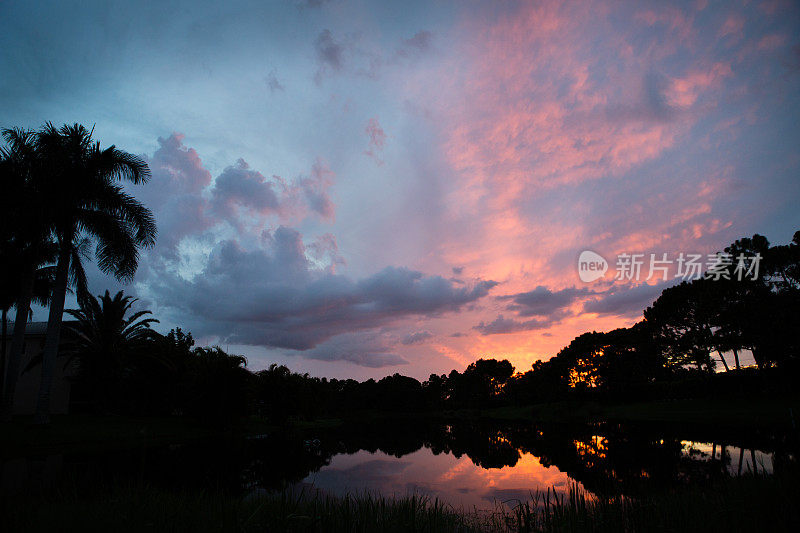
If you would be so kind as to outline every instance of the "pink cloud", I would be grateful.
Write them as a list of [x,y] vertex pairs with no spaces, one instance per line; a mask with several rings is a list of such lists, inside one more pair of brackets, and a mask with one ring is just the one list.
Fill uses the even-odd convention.
[[[484,20],[464,20],[460,33],[463,37],[438,76],[416,82],[422,104],[415,105],[432,109],[452,177],[445,186],[445,229],[434,253],[442,269],[457,265],[480,276],[501,281],[496,290],[497,297],[523,293],[541,284],[556,292],[578,284],[574,263],[580,249],[595,249],[611,257],[622,252],[694,251],[710,253],[730,237],[731,218],[717,213],[716,202],[730,192],[730,177],[709,161],[700,168],[677,165],[659,168],[654,163],[669,156],[690,137],[693,128],[712,110],[734,74],[732,61],[694,53],[707,37],[695,27],[695,12],[668,8],[628,15],[623,8],[612,13],[607,5],[537,3],[495,16],[489,25]],[[441,355],[456,361],[455,353],[504,355],[521,362],[551,355],[582,330],[610,329],[632,323],[631,316],[601,316],[583,313],[580,301],[556,322],[520,318],[490,302],[482,302],[480,310],[462,311],[457,321],[480,327],[455,337],[439,336],[460,326],[450,322],[429,328],[439,338],[432,344]],[[687,55],[679,61],[674,58],[680,49]],[[723,127],[726,134],[737,122]]]
[[731,14],[725,21],[719,31],[719,36],[723,37],[731,35],[740,38],[745,25],[745,21],[744,17],[738,14]]
[[697,100],[699,95],[710,88],[718,88],[722,82],[723,79],[732,76],[731,64],[719,62],[712,65],[710,69],[698,69],[682,77],[671,80],[670,86],[666,97],[669,104],[673,106],[682,108],[691,107]]
[[370,118],[365,128],[365,132],[369,139],[369,148],[364,154],[375,159],[379,166],[384,162],[376,155],[383,150],[387,137],[387,136],[376,118]]
[[758,41],[757,46],[758,51],[770,51],[778,49],[783,46],[787,44],[788,40],[787,36],[783,34],[771,34],[764,37]]

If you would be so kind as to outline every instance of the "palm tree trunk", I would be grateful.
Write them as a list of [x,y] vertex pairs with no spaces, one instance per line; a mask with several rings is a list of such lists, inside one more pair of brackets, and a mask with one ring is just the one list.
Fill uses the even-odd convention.
[[67,289],[70,254],[69,245],[72,239],[66,239],[61,243],[49,313],[46,338],[42,358],[41,380],[35,417],[34,422],[38,424],[45,424],[49,423],[50,405],[50,396],[55,365],[59,347],[61,326]]
[[726,372],[727,372],[730,370],[727,363],[721,350],[718,350],[718,353],[720,357]]
[[25,334],[34,286],[35,274],[35,267],[25,272],[21,287],[22,292],[16,305],[16,315],[12,339],[3,388],[2,406],[0,410],[0,421],[10,421],[13,411],[13,406],[17,380],[19,375],[25,339]]
[[744,448],[740,447],[739,461],[738,466],[738,470],[737,475],[741,476],[742,470],[743,460]]
[[739,370],[740,370],[740,365],[739,358],[738,349],[733,349],[733,352],[735,360],[736,369]]

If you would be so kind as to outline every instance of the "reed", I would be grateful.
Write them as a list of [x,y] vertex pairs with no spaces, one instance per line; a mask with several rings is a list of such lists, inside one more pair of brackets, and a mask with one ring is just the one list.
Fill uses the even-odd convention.
[[574,484],[565,494],[550,490],[532,493],[526,502],[497,502],[491,511],[458,509],[425,495],[413,494],[403,497],[389,497],[367,492],[336,497],[311,489],[291,490],[237,497],[228,494],[195,490],[168,490],[142,485],[96,487],[91,492],[71,486],[34,494],[5,497],[0,502],[0,515],[3,531],[48,532],[58,531],[175,532],[378,532],[511,532],[726,531],[800,531],[798,478],[795,474],[768,477],[750,475],[729,479],[705,488],[694,488],[633,499],[622,497],[603,499],[594,497]]

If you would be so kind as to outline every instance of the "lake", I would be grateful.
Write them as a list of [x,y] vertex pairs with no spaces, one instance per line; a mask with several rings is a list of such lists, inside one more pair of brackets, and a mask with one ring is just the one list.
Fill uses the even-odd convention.
[[338,495],[368,491],[389,495],[422,494],[460,508],[490,509],[499,504],[511,505],[529,499],[532,492],[552,490],[563,494],[573,483],[600,497],[623,495],[631,497],[658,490],[708,483],[725,476],[735,476],[754,471],[769,474],[787,466],[796,456],[784,436],[752,431],[745,435],[695,428],[669,428],[656,425],[626,425],[603,423],[584,425],[482,422],[470,421],[447,422],[404,418],[390,421],[373,421],[302,433],[277,431],[249,439],[225,438],[199,443],[115,451],[8,458],[2,460],[2,486],[4,491],[33,490],[55,485],[67,478],[71,484],[98,486],[115,483],[145,483],[155,486],[219,489],[245,496],[273,490],[315,490]]

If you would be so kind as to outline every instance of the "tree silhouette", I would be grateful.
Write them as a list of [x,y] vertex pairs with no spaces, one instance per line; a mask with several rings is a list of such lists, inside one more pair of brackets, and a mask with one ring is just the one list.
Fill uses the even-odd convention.
[[116,182],[124,180],[137,184],[146,182],[150,176],[149,168],[140,158],[113,147],[101,149],[99,142],[92,142],[92,133],[79,124],[57,128],[49,122],[36,135],[36,149],[42,162],[42,172],[35,177],[48,209],[48,215],[58,247],[55,279],[50,305],[46,339],[43,354],[41,381],[35,421],[44,424],[49,420],[50,392],[55,362],[58,350],[64,304],[69,278],[70,264],[77,270],[81,262],[75,247],[83,235],[96,242],[95,255],[101,270],[123,280],[131,280],[138,266],[139,248],[154,245],[157,229],[151,212],[122,189]]
[[229,425],[247,412],[251,386],[252,374],[246,369],[247,361],[244,356],[228,354],[217,346],[209,348],[196,348],[190,361],[189,372],[188,401],[187,408],[190,413],[214,425],[223,426]]
[[132,307],[137,300],[119,291],[113,298],[107,290],[100,298],[90,297],[82,300],[81,309],[65,311],[77,320],[64,326],[73,334],[73,340],[69,350],[70,360],[76,359],[78,363],[78,380],[92,389],[90,393],[96,404],[109,400],[113,392],[125,379],[136,371],[137,359],[146,356],[149,347],[157,334],[150,328],[151,324],[160,322],[148,315],[153,314],[148,310],[141,310],[127,316]]
[[692,282],[683,282],[676,286],[665,289],[656,301],[644,311],[644,319],[666,359],[667,363],[674,368],[686,365],[695,365],[698,369],[712,372],[715,364],[710,355],[715,347],[713,333],[715,307],[714,288],[712,280],[699,279]]
[[[41,161],[36,144],[36,133],[30,130],[16,129],[3,129],[2,134],[7,146],[0,148],[0,183],[4,191],[0,198],[0,210],[4,215],[0,224],[0,244],[3,260],[0,270],[0,306],[3,312],[3,331],[2,364],[0,369],[7,370],[1,378],[2,390],[2,406],[0,410],[0,420],[10,420],[17,381],[22,362],[25,333],[32,299],[44,305],[48,302],[54,269],[42,267],[55,260],[55,247],[46,215],[47,207],[41,199],[39,178],[42,170]],[[11,306],[16,306],[16,315],[12,340],[6,366],[6,314]]]

